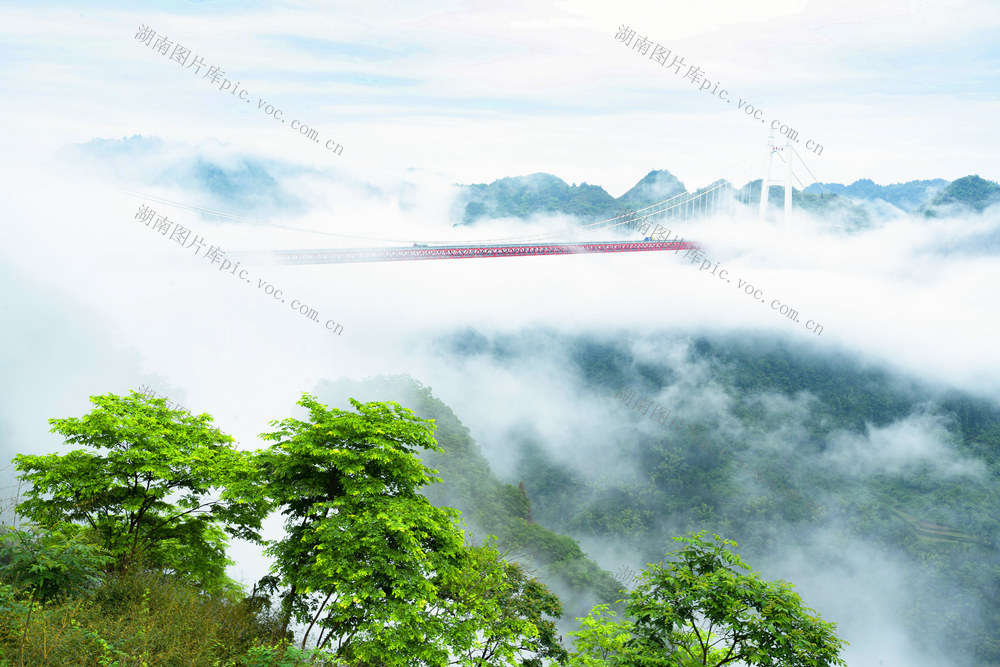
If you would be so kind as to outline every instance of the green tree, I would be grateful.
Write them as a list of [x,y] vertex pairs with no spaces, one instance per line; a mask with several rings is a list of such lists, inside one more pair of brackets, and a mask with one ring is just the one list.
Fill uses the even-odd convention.
[[466,571],[455,580],[464,584],[459,594],[447,589],[441,591],[441,597],[454,599],[460,603],[454,610],[457,617],[472,620],[465,629],[471,629],[475,635],[460,655],[461,664],[479,667],[510,665],[522,665],[526,667],[541,667],[543,659],[564,664],[569,655],[559,638],[554,620],[562,616],[562,607],[558,597],[534,577],[529,577],[521,563],[507,561],[493,544],[469,548],[471,557]]
[[309,411],[310,422],[291,419],[271,423],[280,430],[260,436],[276,443],[262,455],[268,492],[286,517],[286,537],[268,547],[280,584],[288,587],[284,595],[285,626],[293,616],[307,626],[302,639],[303,648],[314,627],[319,627],[318,647],[330,646],[345,661],[384,664],[447,664],[448,654],[469,645],[473,634],[468,623],[455,627],[453,608],[461,603],[438,595],[439,589],[457,587],[455,581],[468,572],[470,555],[457,523],[458,511],[434,506],[416,491],[423,485],[437,480],[415,455],[419,449],[440,450],[432,436],[433,425],[395,403],[352,403],[357,413],[328,408],[306,393],[298,403]]
[[629,593],[627,612],[634,618],[628,648],[635,653],[637,665],[703,665],[715,667],[732,663],[747,665],[797,667],[822,667],[847,664],[838,657],[844,643],[834,633],[835,625],[822,620],[815,611],[806,607],[787,582],[764,582],[739,556],[726,548],[737,546],[735,542],[715,536],[716,543],[705,541],[703,533],[674,539],[685,544],[666,565],[654,563],[642,573],[635,589]]
[[270,494],[286,517],[286,536],[268,549],[275,558],[274,574],[262,582],[272,589],[284,585],[284,627],[293,617],[305,625],[300,647],[305,648],[313,629],[319,630],[315,643],[353,664],[408,665],[511,665],[540,666],[543,659],[565,660],[567,654],[557,635],[554,620],[562,614],[560,600],[518,564],[507,562],[493,544],[467,547],[456,509],[434,507],[418,490],[426,484],[439,481],[417,456],[419,450],[441,451],[432,435],[435,425],[395,403],[350,401],[356,412],[329,409],[306,393],[298,403],[309,410],[309,422],[292,419],[271,423],[280,429],[261,437],[277,443],[261,456]]
[[88,525],[99,543],[113,559],[112,569],[121,573],[138,563],[179,576],[211,591],[235,586],[225,573],[227,535],[258,541],[260,524],[270,509],[256,483],[259,476],[254,456],[234,449],[232,438],[211,425],[211,415],[194,415],[165,407],[165,399],[148,398],[133,391],[128,396],[106,395],[90,397],[96,408],[82,418],[49,419],[53,431],[65,436],[67,444],[83,445],[91,450],[75,450],[66,454],[18,455],[13,459],[20,479],[33,485],[16,510],[43,528],[54,528],[66,522]]
[[577,619],[580,623],[580,629],[566,634],[577,639],[568,663],[572,667],[605,667],[631,664],[633,652],[627,644],[632,637],[632,623],[627,620],[616,620],[617,614],[606,603],[593,607],[587,617]]

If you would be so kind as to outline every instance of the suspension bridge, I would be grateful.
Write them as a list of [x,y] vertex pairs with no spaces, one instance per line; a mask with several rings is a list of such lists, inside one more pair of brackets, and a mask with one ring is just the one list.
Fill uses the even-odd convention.
[[[750,208],[755,199],[759,199],[759,215],[763,220],[767,207],[768,193],[772,185],[784,185],[785,216],[790,214],[792,190],[792,157],[798,155],[788,140],[784,146],[775,145],[772,134],[765,151],[757,151],[751,160],[743,160],[743,165],[752,162],[759,169],[758,159],[764,154],[764,173],[757,186],[753,180],[738,189],[727,179],[718,179],[710,185],[692,192],[684,192],[640,209],[625,209],[614,217],[577,226],[571,230],[466,243],[442,241],[421,243],[396,239],[362,239],[367,245],[358,247],[298,249],[240,253],[241,259],[270,258],[280,263],[293,265],[504,257],[519,257],[600,253],[679,251],[698,247],[696,243],[680,238],[666,226],[711,216],[728,215]],[[771,180],[771,172],[775,156],[785,163],[785,180]],[[597,240],[587,237],[621,235],[624,231],[642,236],[643,240]],[[749,173],[749,169],[743,168],[742,175]]]
[[[732,213],[750,200],[751,186],[738,189],[723,181],[693,193],[686,192],[637,210],[629,209],[614,217],[578,226],[571,230],[467,243],[441,242],[411,243],[404,245],[368,245],[363,247],[279,250],[238,254],[241,260],[272,258],[282,264],[320,264],[498,257],[517,257],[601,253],[679,251],[697,247],[696,243],[681,238],[663,225],[686,221],[700,217]],[[637,232],[644,240],[582,240],[586,236],[620,234],[629,231]]]

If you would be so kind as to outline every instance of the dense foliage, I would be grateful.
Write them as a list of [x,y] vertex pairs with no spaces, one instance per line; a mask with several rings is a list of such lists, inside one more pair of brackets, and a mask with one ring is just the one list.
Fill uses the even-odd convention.
[[[94,396],[95,410],[81,419],[53,419],[51,424],[72,443],[91,447],[64,455],[18,456],[22,480],[35,483],[19,507],[38,523],[9,529],[0,540],[0,656],[1,664],[162,665],[245,665],[442,666],[499,667],[503,665],[591,664],[590,639],[582,639],[580,651],[568,652],[555,626],[564,611],[560,599],[521,563],[511,560],[489,540],[478,546],[467,541],[457,510],[433,506],[419,490],[437,479],[418,453],[445,454],[432,435],[436,425],[396,403],[350,401],[353,411],[328,408],[306,393],[299,402],[309,415],[270,422],[277,430],[260,436],[272,446],[257,452],[239,452],[227,446],[232,438],[210,427],[211,418],[167,410],[162,400],[132,394]],[[549,533],[533,522],[524,487],[510,489],[484,476],[488,492],[476,509],[485,519],[489,505],[506,515],[506,541],[530,548],[532,558],[549,565],[549,572],[599,588],[609,576],[584,558],[573,540]],[[261,520],[274,508],[286,515],[284,537],[267,543],[274,569],[247,595],[217,570],[226,561],[225,534],[257,538]],[[681,667],[708,664],[646,646],[637,651],[647,614],[632,591],[629,612],[628,665],[665,664]],[[454,460],[485,473],[473,442],[465,441],[466,452]],[[794,639],[799,628],[773,627],[768,651],[780,652],[781,634]],[[427,389],[399,377],[400,385],[434,402]],[[291,645],[291,619],[300,621],[298,648]],[[691,581],[690,595],[705,597],[705,586]],[[684,632],[670,638],[671,645],[695,641]],[[107,483],[98,485],[99,466],[106,466]],[[583,636],[592,630],[594,614],[584,620]],[[271,595],[277,592],[281,604],[272,612]],[[651,581],[661,572],[654,567],[643,575]],[[200,522],[201,529],[184,528],[191,520]],[[198,544],[212,534],[211,549]],[[750,578],[738,584],[754,591]],[[528,537],[518,542],[519,527]]]
[[98,545],[87,541],[87,533],[74,524],[61,524],[58,531],[37,527],[30,529],[7,527],[8,532],[0,537],[0,575],[6,580],[15,583],[29,593],[34,601],[46,602],[63,597],[86,592],[101,582],[100,571],[114,560]]

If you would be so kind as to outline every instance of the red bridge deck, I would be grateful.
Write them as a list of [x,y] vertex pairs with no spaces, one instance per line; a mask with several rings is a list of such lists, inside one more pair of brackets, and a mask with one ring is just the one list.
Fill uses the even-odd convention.
[[690,241],[676,240],[671,241],[621,242],[597,242],[561,244],[473,245],[358,248],[319,250],[281,250],[272,252],[282,264],[317,264],[466,258],[531,256],[622,252],[677,251],[698,246]]

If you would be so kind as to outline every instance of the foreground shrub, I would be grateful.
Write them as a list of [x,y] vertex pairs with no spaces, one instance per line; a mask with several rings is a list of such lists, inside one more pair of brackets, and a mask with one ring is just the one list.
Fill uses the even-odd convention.
[[0,537],[0,578],[20,590],[27,590],[34,599],[44,602],[60,597],[84,592],[100,583],[100,568],[107,565],[111,559],[103,553],[98,545],[87,542],[85,531],[71,524],[61,524],[58,530],[50,530],[35,526],[26,530],[8,526]]
[[[227,599],[205,595],[191,586],[160,574],[140,572],[109,577],[89,595],[44,603],[35,602],[9,585],[0,586],[0,665],[95,665],[120,667],[267,664],[285,664],[280,662],[247,663],[246,659],[254,650],[261,656],[270,649],[261,648],[281,644],[277,631],[278,626],[268,609],[255,610],[252,605],[234,598]],[[284,649],[269,650],[273,655],[284,656]]]

